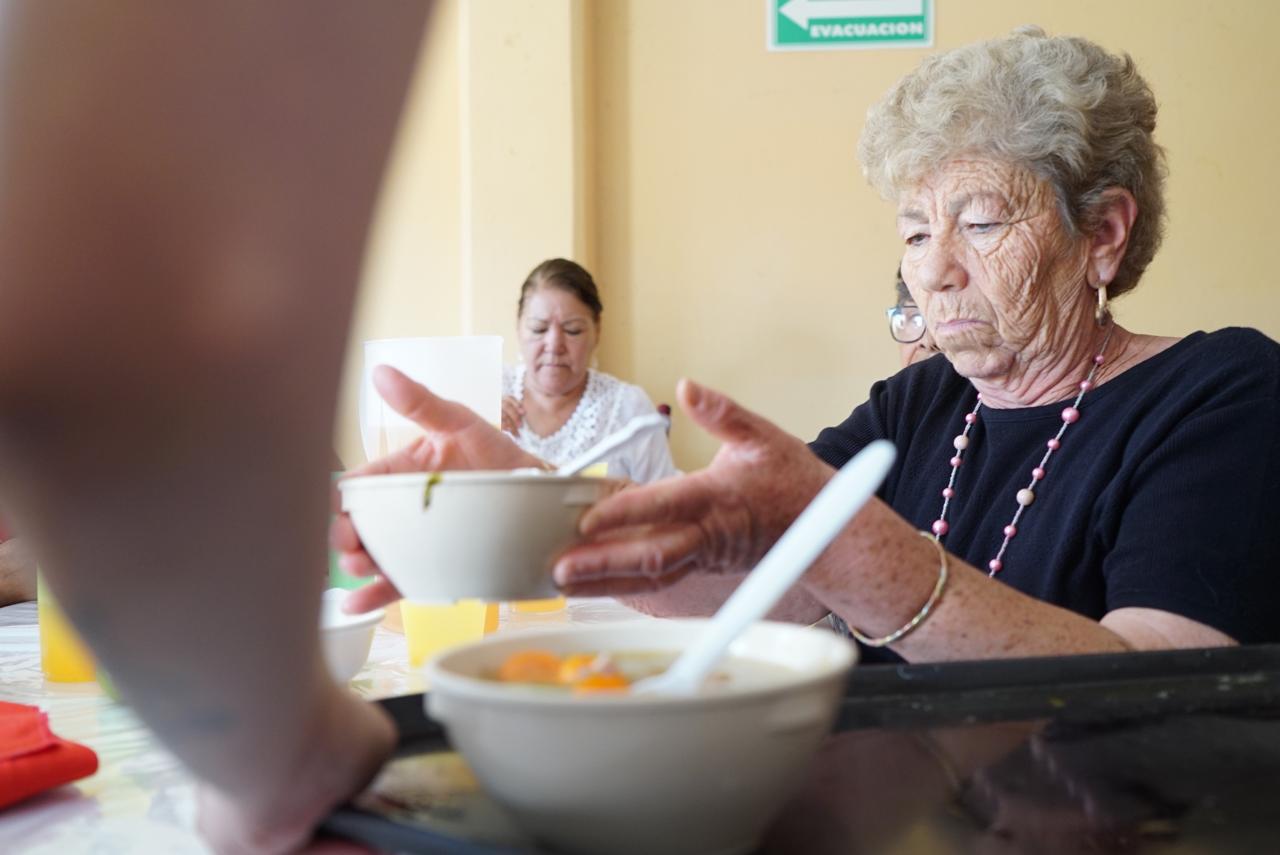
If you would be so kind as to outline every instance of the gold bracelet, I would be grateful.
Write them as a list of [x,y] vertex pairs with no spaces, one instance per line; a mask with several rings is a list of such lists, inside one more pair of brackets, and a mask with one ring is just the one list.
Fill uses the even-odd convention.
[[901,627],[890,634],[877,638],[869,638],[851,625],[847,626],[851,634],[858,642],[870,647],[884,647],[902,638],[917,628],[930,613],[942,596],[948,577],[948,556],[943,546],[931,532],[919,531],[920,535],[932,541],[939,554],[940,564],[937,581],[927,601],[917,614]]

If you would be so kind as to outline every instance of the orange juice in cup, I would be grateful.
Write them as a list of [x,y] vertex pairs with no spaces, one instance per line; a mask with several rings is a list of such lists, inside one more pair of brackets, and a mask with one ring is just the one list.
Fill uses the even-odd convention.
[[53,682],[92,682],[95,678],[95,666],[91,655],[54,599],[37,570],[37,603],[42,672],[47,680]]
[[439,651],[458,644],[478,639],[496,630],[498,622],[498,604],[472,600],[463,600],[451,605],[435,605],[409,602],[401,601],[401,612],[408,651],[409,664],[413,667],[420,667]]
[[558,596],[552,598],[516,601],[512,605],[516,611],[524,613],[553,613],[562,610],[566,604],[565,596]]

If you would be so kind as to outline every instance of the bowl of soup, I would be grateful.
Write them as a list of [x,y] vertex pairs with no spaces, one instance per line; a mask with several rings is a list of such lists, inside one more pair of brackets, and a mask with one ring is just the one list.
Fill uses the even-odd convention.
[[493,601],[546,598],[558,595],[550,573],[556,556],[577,539],[577,522],[585,510],[617,487],[617,482],[599,478],[524,472],[459,471],[361,476],[339,481],[343,510],[348,512],[366,550],[407,600],[443,604],[465,598]]
[[[803,776],[820,742],[831,729],[856,650],[849,641],[825,629],[761,621],[741,636],[699,693],[689,697],[632,693],[625,684],[663,670],[706,626],[705,620],[678,620],[525,632],[494,636],[443,653],[428,665],[428,714],[441,723],[486,790],[529,834],[555,852],[621,855],[749,852]],[[583,679],[612,673],[621,677],[583,686]]]

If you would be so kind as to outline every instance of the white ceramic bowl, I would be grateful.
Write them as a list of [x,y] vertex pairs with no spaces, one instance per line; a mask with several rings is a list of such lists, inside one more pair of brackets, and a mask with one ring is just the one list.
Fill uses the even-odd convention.
[[[462,598],[494,601],[553,597],[558,594],[550,574],[555,556],[576,539],[577,521],[586,508],[615,488],[606,479],[503,472],[458,471],[435,474],[419,473],[355,477],[339,482],[343,504],[369,554],[406,599],[419,602],[452,602]],[[424,499],[429,478],[433,481],[425,508]]]
[[341,605],[350,591],[339,588],[330,588],[323,593],[320,621],[323,653],[330,673],[336,682],[345,684],[355,677],[368,658],[376,626],[386,613],[381,609],[358,615],[349,615],[342,612]]
[[725,689],[688,698],[607,694],[576,696],[480,679],[516,650],[538,648],[561,653],[599,651],[675,651],[687,645],[707,622],[685,620],[562,629],[491,637],[444,653],[428,665],[428,714],[441,722],[488,792],[534,836],[559,852],[628,855],[748,852],[800,780],[817,746],[830,729],[857,649],[828,630],[765,622],[756,624],[735,643],[730,655],[786,667],[762,686]]

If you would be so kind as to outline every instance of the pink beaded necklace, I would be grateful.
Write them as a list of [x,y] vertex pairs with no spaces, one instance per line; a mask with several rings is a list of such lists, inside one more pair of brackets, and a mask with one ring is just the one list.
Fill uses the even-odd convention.
[[[1079,391],[1071,405],[1061,411],[1061,425],[1055,435],[1045,443],[1047,448],[1038,465],[1032,469],[1030,483],[1015,494],[1017,508],[1011,521],[1003,529],[1004,538],[996,556],[988,562],[989,576],[993,577],[1002,570],[1004,556],[1012,539],[1018,532],[1017,526],[1024,512],[1036,499],[1034,488],[1046,475],[1046,468],[1051,455],[1061,447],[1061,440],[1069,425],[1075,423],[1080,417],[1079,407],[1084,394],[1093,388],[1096,373],[1105,362],[1105,352],[1115,327],[1111,324],[1098,353],[1092,359],[1092,363],[1086,377],[1078,384]],[[931,530],[939,540],[947,534],[949,527],[946,518],[950,503],[956,494],[954,486],[963,453],[969,444],[969,433],[982,406],[981,394],[979,392],[973,411],[965,415],[965,425],[961,433],[952,439],[955,454],[950,460],[951,471],[947,485],[942,491],[943,503],[939,518],[932,523]]]

